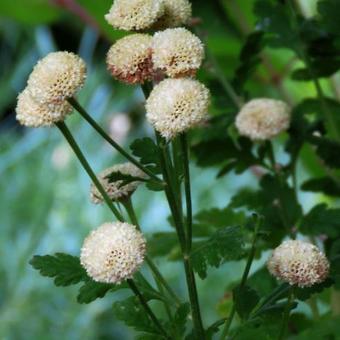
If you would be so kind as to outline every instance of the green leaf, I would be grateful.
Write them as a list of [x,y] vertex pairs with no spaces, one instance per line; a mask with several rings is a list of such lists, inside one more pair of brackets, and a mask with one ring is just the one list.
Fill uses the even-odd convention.
[[179,249],[178,240],[176,233],[170,232],[160,232],[156,233],[153,233],[150,239],[148,239],[148,255],[153,258],[154,257],[160,257],[165,256],[169,257],[174,252],[178,253]]
[[133,296],[123,301],[118,301],[113,304],[113,310],[115,315],[117,319],[122,321],[128,326],[133,327],[136,331],[140,331],[146,333],[159,336],[159,339],[163,339],[163,337],[150,319],[148,315],[142,306],[137,298]]
[[77,257],[62,253],[57,253],[53,256],[51,255],[39,256],[37,255],[32,258],[30,262],[34,269],[38,270],[42,276],[50,277],[54,278],[54,282],[56,286],[67,286],[75,284],[88,279],[85,269],[81,265],[78,257]]
[[322,24],[331,34],[335,34],[340,35],[340,24],[339,20],[340,14],[339,1],[337,0],[322,0],[317,2],[317,9],[320,16],[320,19]]
[[244,237],[242,228],[238,227],[227,227],[216,231],[208,240],[200,242],[195,242],[193,245],[193,250],[191,256],[194,270],[203,280],[207,275],[207,269],[210,264],[210,266],[219,267],[222,262],[240,259],[244,253]]
[[328,77],[332,75],[337,72],[340,68],[340,59],[331,57],[332,58],[321,58],[313,60],[311,64],[311,68],[313,69],[313,74],[311,74],[310,70],[305,68],[300,68],[296,70],[292,73],[292,79],[294,80],[305,81],[312,80],[315,76],[319,78],[324,77]]
[[233,297],[235,305],[236,310],[241,319],[247,319],[250,314],[259,302],[260,298],[256,290],[251,287],[247,285],[246,285],[242,288],[239,286],[235,287],[233,291]]
[[317,235],[324,234],[330,237],[339,237],[340,233],[340,209],[333,208],[335,209],[328,208],[326,204],[322,203],[315,206],[309,211],[307,215],[303,217],[300,228],[301,232],[302,232],[308,235]]
[[324,289],[326,289],[330,287],[334,284],[334,280],[330,278],[329,278],[324,281],[318,284],[313,285],[312,287],[296,288],[294,293],[296,298],[302,301],[305,301],[309,299],[312,295],[321,293]]
[[85,304],[87,304],[97,299],[98,298],[102,298],[110,291],[114,291],[125,288],[129,288],[125,284],[117,285],[105,283],[102,283],[96,282],[92,280],[88,280],[80,289],[77,298],[78,303]]
[[186,324],[188,320],[188,316],[190,312],[190,304],[188,303],[182,303],[177,309],[174,315],[172,326],[173,329],[176,329],[176,334],[178,334],[182,339],[186,329]]
[[315,136],[309,139],[309,140],[312,144],[316,146],[316,152],[329,168],[340,168],[340,156],[339,158],[340,150],[340,143],[336,141],[323,137],[315,137]]
[[119,172],[114,172],[104,177],[108,179],[109,183],[113,183],[116,182],[121,181],[120,186],[121,187],[127,185],[127,184],[139,181],[143,182],[147,180],[145,178],[137,177],[128,174],[124,174],[118,171]]
[[130,145],[130,149],[132,150],[133,155],[139,158],[141,163],[144,165],[150,165],[155,172],[156,173],[160,173],[159,151],[157,146],[151,138],[147,138],[137,139]]
[[327,177],[313,178],[311,179],[306,181],[301,185],[301,189],[305,191],[316,192],[321,192],[329,196],[339,197],[340,195],[340,185],[335,179],[325,176]]

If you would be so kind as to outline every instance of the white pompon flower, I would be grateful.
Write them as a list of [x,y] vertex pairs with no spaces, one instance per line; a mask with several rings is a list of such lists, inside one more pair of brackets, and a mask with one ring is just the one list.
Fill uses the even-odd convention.
[[[122,180],[115,181],[110,183],[108,177],[110,175],[116,173],[121,173],[124,175],[129,175],[135,177],[141,178],[145,178],[148,176],[132,163],[127,162],[121,164],[115,165],[104,170],[97,176],[99,180],[111,200],[118,201],[128,197],[133,194],[133,193],[141,183],[140,181],[135,181],[128,183],[124,185]],[[91,201],[96,204],[103,203],[103,198],[102,196],[94,184],[91,184],[90,197],[91,195]]]
[[135,272],[139,269],[143,262],[146,250],[146,241],[141,232],[138,231],[135,226],[127,223],[117,222],[112,223],[105,223],[97,229],[92,231],[88,237],[84,241],[81,251],[80,260],[82,265],[86,270],[87,274],[96,282],[111,283],[119,283],[124,280],[131,278]]
[[52,52],[38,62],[28,79],[28,90],[35,101],[41,104],[58,104],[69,98],[73,97],[76,93],[84,84],[86,77],[86,66],[84,61],[78,56],[69,52]]
[[210,97],[209,90],[201,83],[196,80],[190,79],[183,78],[179,79],[166,79],[161,82],[154,88],[146,102],[147,119],[160,134],[168,140],[173,138],[177,135],[190,129],[202,123],[207,120]]
[[267,140],[272,138],[289,128],[291,116],[291,108],[283,101],[264,98],[258,98],[250,101],[243,106],[236,118],[236,126],[240,134],[254,140]]
[[132,34],[120,39],[114,44],[112,46],[108,52],[106,60],[108,69],[114,77],[123,82],[130,84],[142,83],[147,80],[152,80],[153,73],[152,52],[151,45],[152,37],[149,35],[136,33],[138,34]]
[[300,287],[309,287],[323,281],[327,278],[329,270],[329,263],[326,257],[315,245],[299,240],[289,240],[284,242],[274,250],[267,264],[269,272],[278,279],[287,282],[291,285],[296,285]]
[[173,78],[187,76],[193,76],[200,67],[204,57],[204,47],[200,39],[195,35],[186,29],[184,28],[175,28],[171,29],[168,29],[164,31],[156,32],[153,37],[152,44],[153,57],[154,68],[164,71],[168,76]]
[[65,101],[60,103],[54,104],[39,104],[31,97],[30,93],[27,88],[19,94],[17,103],[16,112],[16,118],[19,122],[21,124],[28,127],[41,127],[50,126],[57,122],[63,121],[66,117],[66,116],[72,112],[72,108],[69,103]]
[[192,14],[192,8],[191,3],[187,0],[163,0],[164,6],[164,13],[160,19],[156,22],[155,27],[159,29],[163,29],[177,27],[187,24],[191,18]]
[[115,28],[123,30],[131,31],[136,30],[141,30],[149,28],[164,14],[164,7],[163,0],[115,0],[108,14],[105,15],[105,20]]

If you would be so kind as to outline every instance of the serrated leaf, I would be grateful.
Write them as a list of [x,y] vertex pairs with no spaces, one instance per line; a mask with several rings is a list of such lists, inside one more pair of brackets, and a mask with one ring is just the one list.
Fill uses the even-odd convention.
[[310,72],[310,69],[302,68],[293,71],[292,76],[292,80],[304,81],[313,80],[314,77],[322,78],[323,77],[328,77],[332,75],[337,72],[340,68],[340,59],[336,58],[322,58],[314,60],[310,65],[313,69],[313,73]]
[[323,137],[313,137],[308,140],[312,143],[312,144],[316,146],[316,152],[329,168],[340,168],[340,156],[339,158],[340,150],[340,143],[331,139]]
[[334,179],[330,177],[324,176],[326,177],[314,178],[306,181],[301,185],[301,189],[305,191],[316,192],[321,192],[329,196],[340,197],[340,184]]
[[320,16],[321,22],[322,24],[331,34],[335,34],[340,35],[340,24],[339,20],[340,14],[339,1],[337,0],[322,0],[317,2],[317,9]]
[[159,151],[157,146],[151,138],[147,138],[137,139],[130,145],[130,149],[131,149],[134,156],[138,157],[143,165],[147,165],[152,166],[153,171],[156,173],[160,173]]
[[137,182],[145,182],[146,180],[145,178],[133,176],[128,174],[124,174],[118,171],[119,172],[113,172],[104,177],[108,179],[109,183],[120,182],[119,185],[121,187],[126,185],[130,183]]
[[188,320],[188,316],[190,312],[190,304],[188,303],[182,303],[177,309],[174,315],[173,321],[172,324],[172,328],[176,330],[176,334],[182,338],[185,332],[186,328],[186,324]]
[[118,301],[113,304],[113,310],[116,318],[124,322],[128,326],[133,327],[135,330],[150,334],[159,336],[159,339],[163,339],[163,337],[150,319],[148,315],[145,311],[136,297],[131,297],[123,301]]
[[102,283],[96,282],[92,280],[88,280],[82,287],[81,285],[77,298],[77,302],[82,304],[86,304],[90,303],[98,298],[102,298],[110,291],[116,291],[120,289],[128,288],[126,284],[117,285],[105,283]]
[[75,284],[88,279],[85,269],[81,265],[78,257],[77,257],[62,253],[57,253],[54,255],[34,256],[29,263],[33,266],[33,268],[39,271],[41,275],[54,278],[54,282],[56,286],[67,286]]
[[247,285],[245,285],[245,286],[241,288],[240,286],[235,287],[233,291],[233,297],[235,305],[236,310],[241,319],[247,319],[250,314],[259,302],[260,298],[256,290],[251,287]]
[[209,266],[219,267],[223,262],[239,259],[244,253],[244,236],[241,227],[227,227],[216,231],[208,240],[200,242],[195,242],[193,245],[193,250],[191,256],[194,270],[202,279],[206,278],[208,265]]
[[325,234],[332,238],[340,236],[340,209],[333,208],[335,209],[328,208],[326,204],[322,203],[315,206],[303,217],[301,224],[300,231],[308,235],[316,235]]

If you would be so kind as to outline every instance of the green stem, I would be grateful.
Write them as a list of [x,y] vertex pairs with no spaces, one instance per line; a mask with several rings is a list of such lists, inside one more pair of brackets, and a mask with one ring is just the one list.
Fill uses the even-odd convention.
[[111,200],[100,182],[97,178],[95,174],[84,156],[77,143],[73,137],[70,131],[67,127],[64,122],[59,122],[55,124],[59,129],[73,150],[82,165],[84,169],[87,173],[102,196],[104,200],[117,219],[120,221],[124,220],[122,216]]
[[288,294],[287,304],[284,312],[282,324],[278,339],[279,340],[280,340],[284,339],[288,324],[289,320],[290,312],[292,303],[294,299],[294,287],[291,287]]
[[182,134],[180,137],[181,146],[182,150],[183,165],[184,171],[184,180],[186,200],[186,208],[187,212],[186,221],[187,230],[186,235],[186,244],[187,252],[190,253],[192,244],[192,210],[191,187],[190,180],[189,157],[189,151],[187,138],[187,134]]
[[[153,274],[154,274],[156,280],[162,285],[163,285],[166,290],[169,294],[174,300],[178,307],[182,303],[176,294],[168,284],[152,260],[152,259],[147,256],[146,255],[145,260]],[[122,202],[128,214],[132,224],[136,226],[138,230],[142,230],[141,229],[130,197]]]
[[[255,226],[254,235],[250,251],[244,271],[242,277],[239,287],[239,289],[241,292],[245,285],[248,278],[251,267],[252,264],[255,256],[256,248],[256,244],[258,236],[258,232],[260,224],[260,220],[257,216],[258,219]],[[229,332],[234,317],[236,312],[236,306],[234,302],[232,309],[228,318],[226,321],[226,324],[221,335],[220,340],[224,340],[227,336]]]
[[110,138],[106,133],[96,122],[86,111],[77,101],[74,97],[67,100],[91,126],[114,148],[120,153],[128,160],[141,170],[148,175],[153,179],[157,181],[161,181],[154,173],[144,166],[137,160],[126,152],[120,145]]
[[142,294],[132,279],[128,279],[127,282],[129,286],[134,293],[138,297],[141,304],[155,325],[163,335],[166,339],[171,339],[171,338],[164,329],[151,309],[148,305],[147,302]]

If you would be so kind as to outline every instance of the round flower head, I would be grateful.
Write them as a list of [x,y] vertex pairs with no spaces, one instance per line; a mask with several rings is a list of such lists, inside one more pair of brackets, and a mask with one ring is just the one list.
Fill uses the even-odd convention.
[[72,97],[83,85],[86,78],[86,66],[83,60],[78,56],[69,52],[54,52],[49,54],[38,62],[28,80],[28,85],[29,91],[34,100],[42,104],[49,103],[60,103],[66,99]]
[[158,20],[154,26],[155,28],[162,29],[181,26],[187,24],[192,14],[192,10],[191,3],[187,0],[163,0],[164,6],[164,15]]
[[152,26],[164,13],[164,6],[162,0],[115,0],[108,14],[105,15],[105,18],[109,24],[111,24],[115,28],[128,31],[133,30],[141,30],[146,29]]
[[[109,177],[111,174],[120,173],[124,175],[128,175],[139,178],[147,178],[146,174],[134,165],[131,163],[125,163],[119,164],[106,169],[99,174],[98,178],[110,198],[114,201],[118,201],[128,197],[136,190],[141,181],[134,181],[123,185],[123,180],[119,180],[110,182]],[[103,202],[103,197],[95,186],[91,183],[91,191],[90,193],[92,203],[98,204]]]
[[200,124],[206,120],[210,98],[209,91],[205,86],[196,80],[183,78],[184,79],[166,79],[161,82],[154,88],[146,102],[147,119],[161,135],[167,139],[171,139],[177,135],[187,130]]
[[142,83],[147,80],[151,80],[153,72],[152,61],[152,54],[151,45],[152,37],[145,34],[131,34],[119,40],[112,46],[108,52],[106,62],[109,70],[113,76],[119,80],[129,84]]
[[72,111],[72,107],[65,101],[60,103],[54,104],[40,104],[35,101],[31,96],[27,87],[20,95],[19,93],[18,100],[16,110],[16,118],[21,124],[29,127],[33,127],[50,126],[54,123],[64,120],[67,115]]
[[329,263],[325,255],[315,246],[309,243],[297,240],[290,240],[284,242],[274,250],[267,264],[270,273],[278,279],[287,282],[291,285],[296,285],[300,287],[309,287],[315,284],[323,281],[327,278],[329,270]]
[[81,251],[80,260],[87,273],[94,281],[106,283],[119,283],[123,280],[131,278],[141,265],[144,259],[146,248],[146,242],[142,234],[131,224],[119,222],[113,223],[105,223],[95,230],[91,232],[84,242]]
[[240,134],[248,137],[253,140],[269,140],[288,128],[290,123],[290,108],[284,101],[261,98],[252,100],[243,106],[236,118],[236,126]]
[[169,77],[177,77],[190,76],[194,75],[201,65],[204,55],[204,48],[202,43],[199,38],[186,29],[184,28],[175,28],[155,33],[152,42],[153,58],[154,68],[163,70]]

